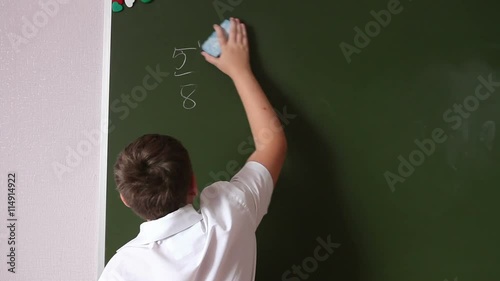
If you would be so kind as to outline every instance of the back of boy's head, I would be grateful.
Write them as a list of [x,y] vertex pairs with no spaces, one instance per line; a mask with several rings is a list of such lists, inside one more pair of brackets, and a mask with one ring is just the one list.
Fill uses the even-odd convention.
[[160,218],[186,205],[187,196],[193,180],[193,174],[188,152],[178,140],[169,136],[154,134],[147,134],[130,143],[118,156],[114,169],[114,173],[118,191],[129,206],[137,215],[146,220],[152,220]]

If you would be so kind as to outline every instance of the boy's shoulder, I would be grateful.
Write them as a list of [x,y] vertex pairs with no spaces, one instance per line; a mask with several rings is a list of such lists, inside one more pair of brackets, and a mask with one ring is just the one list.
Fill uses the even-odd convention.
[[267,169],[260,163],[253,161],[249,161],[228,181],[218,181],[204,188],[200,195],[200,209],[202,213],[212,213],[216,220],[235,220],[237,215],[239,219],[243,219],[246,224],[249,222],[256,228],[267,211],[268,207],[270,203],[274,187],[271,175]]

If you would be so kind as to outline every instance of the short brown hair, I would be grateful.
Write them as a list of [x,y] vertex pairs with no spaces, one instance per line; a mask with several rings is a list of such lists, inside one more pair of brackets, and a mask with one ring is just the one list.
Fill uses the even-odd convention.
[[137,215],[146,220],[152,220],[160,218],[186,205],[188,191],[191,186],[193,174],[188,152],[178,140],[170,136],[155,134],[146,134],[131,143],[119,154],[114,167],[114,173],[117,189],[130,207]]

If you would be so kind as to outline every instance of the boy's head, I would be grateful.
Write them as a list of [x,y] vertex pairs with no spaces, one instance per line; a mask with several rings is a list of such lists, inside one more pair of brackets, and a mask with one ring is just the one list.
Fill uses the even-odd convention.
[[114,172],[117,189],[124,204],[131,208],[137,215],[146,220],[152,220],[160,218],[192,202],[197,193],[197,189],[188,152],[178,140],[167,135],[149,134],[141,137],[130,144],[119,154],[114,167]]

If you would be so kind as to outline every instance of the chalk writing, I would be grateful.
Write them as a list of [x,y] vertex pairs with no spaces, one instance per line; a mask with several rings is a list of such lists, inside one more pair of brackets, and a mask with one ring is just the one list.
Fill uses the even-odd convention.
[[[194,70],[186,71],[181,71],[186,64],[188,57],[187,52],[200,49],[200,43],[198,40],[198,48],[194,47],[180,48],[175,47],[173,52],[172,59],[178,58],[183,60],[179,67],[176,67],[176,71],[174,73],[174,77],[182,77],[187,76],[195,72]],[[192,97],[195,92],[196,92],[197,88],[197,84],[192,83],[180,84],[180,95],[183,99],[183,108],[189,110],[195,108],[196,104],[195,100]]]

